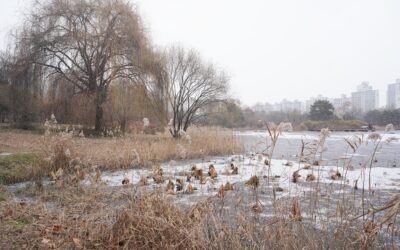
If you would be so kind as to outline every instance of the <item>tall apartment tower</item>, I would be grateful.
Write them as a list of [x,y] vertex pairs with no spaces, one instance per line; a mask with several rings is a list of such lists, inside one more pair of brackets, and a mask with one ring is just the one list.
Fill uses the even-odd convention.
[[387,108],[392,109],[396,109],[400,108],[400,79],[396,79],[396,82],[391,84],[388,84],[387,93]]
[[370,86],[368,82],[362,82],[361,84],[357,86],[357,90],[356,91],[352,93],[352,102],[353,108],[357,111],[364,113],[379,108],[379,94],[378,90],[374,90],[373,91],[372,86]]

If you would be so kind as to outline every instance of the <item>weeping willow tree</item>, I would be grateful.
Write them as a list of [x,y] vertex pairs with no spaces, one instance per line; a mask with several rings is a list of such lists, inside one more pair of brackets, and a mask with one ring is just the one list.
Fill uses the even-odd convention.
[[8,93],[1,99],[10,115],[9,119],[17,125],[17,127],[28,128],[31,122],[39,121],[42,115],[43,117],[44,107],[44,99],[45,87],[43,79],[44,71],[43,66],[31,63],[32,60],[40,61],[40,54],[31,54],[30,45],[24,39],[29,33],[28,29],[23,29],[15,34],[12,45],[9,46],[7,50],[0,55],[0,65],[2,88],[3,95],[6,91]]
[[37,2],[33,9],[32,13],[26,21],[24,29],[28,31],[26,35],[21,38],[25,44],[29,44],[29,59],[35,67],[40,67],[47,78],[56,76],[71,86],[74,93],[87,95],[93,99],[95,118],[94,123],[96,131],[100,131],[104,125],[104,105],[107,100],[111,83],[126,79],[132,82],[139,82],[140,76],[144,70],[143,59],[149,57],[150,51],[146,37],[140,22],[140,18],[129,3],[123,0],[106,0],[102,1],[86,0],[48,0]]

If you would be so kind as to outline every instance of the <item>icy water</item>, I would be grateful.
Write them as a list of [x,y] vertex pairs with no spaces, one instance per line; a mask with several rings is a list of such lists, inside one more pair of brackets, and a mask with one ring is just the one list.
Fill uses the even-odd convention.
[[[211,157],[207,159],[173,162],[168,162],[161,164],[167,180],[185,179],[185,173],[190,173],[191,167],[195,164],[206,176],[210,163],[215,166],[219,177],[214,180],[208,179],[205,184],[201,184],[196,180],[192,180],[191,184],[200,190],[196,194],[201,197],[216,194],[219,187],[227,182],[240,184],[244,182],[254,175],[262,177],[267,175],[267,168],[264,164],[265,157],[261,153],[266,147],[267,138],[265,132],[246,131],[236,133],[238,137],[245,145],[246,150],[245,154],[220,157]],[[355,133],[334,133],[326,140],[326,150],[323,154],[322,166],[318,168],[319,182],[331,184],[339,184],[352,187],[357,180],[359,185],[362,181],[360,175],[364,165],[368,169],[370,165],[365,163],[369,161],[375,146],[375,142],[366,140],[367,134],[364,135],[365,141],[354,154],[351,149],[346,143],[344,139],[353,136]],[[305,166],[300,164],[298,155],[301,147],[301,140],[311,142],[318,139],[318,133],[306,133],[285,133],[280,136],[273,157],[273,163],[270,167],[272,177],[277,176],[274,181],[267,184],[270,186],[274,185],[282,187],[287,190],[298,187],[298,192],[290,192],[291,196],[306,191],[307,187],[302,184],[310,171],[316,175],[314,170],[301,170],[302,177],[297,185],[290,185],[293,172]],[[400,134],[381,134],[382,141],[372,162],[371,175],[371,184],[378,189],[396,190],[400,189],[400,141],[385,142],[387,138],[395,137],[400,139]],[[121,180],[126,177],[130,179],[130,183],[136,184],[142,176],[148,178],[150,186],[158,186],[153,183],[151,169],[133,169],[129,170],[103,173],[103,179],[109,186],[122,186]],[[227,175],[231,162],[239,168],[239,173],[235,175]],[[347,175],[337,180],[331,180],[331,176],[334,171]],[[288,160],[293,163],[289,166],[285,166]],[[364,184],[370,179],[364,178]]]
[[[334,132],[327,138],[326,145],[326,150],[323,154],[324,164],[331,165],[337,165],[344,162],[344,160],[352,156],[352,164],[356,166],[363,163],[367,157],[371,156],[375,146],[373,142],[366,140],[369,133],[356,133]],[[320,133],[314,132],[292,132],[288,133],[283,133],[279,138],[274,153],[274,158],[281,159],[290,159],[296,161],[302,145],[301,141],[311,142],[318,139]],[[375,156],[374,166],[383,167],[400,167],[400,132],[390,133],[377,132],[382,136],[382,141]],[[263,131],[247,131],[236,133],[238,137],[245,145],[246,151],[251,152],[261,152],[266,149],[267,141],[267,134]],[[363,136],[365,141],[360,147],[354,155],[352,150],[345,141],[345,138],[350,138],[354,135]],[[387,139],[392,137],[398,140],[388,143],[386,141]]]

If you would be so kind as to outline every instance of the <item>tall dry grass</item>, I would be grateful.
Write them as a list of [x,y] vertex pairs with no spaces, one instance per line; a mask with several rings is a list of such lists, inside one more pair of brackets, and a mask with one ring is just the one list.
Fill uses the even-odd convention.
[[[300,200],[274,201],[269,216],[265,217],[254,211],[243,201],[238,201],[232,206],[220,206],[224,201],[227,205],[229,199],[238,200],[235,191],[229,191],[224,198],[218,197],[211,197],[193,206],[185,207],[173,203],[173,198],[160,189],[150,193],[135,188],[129,189],[108,189],[100,187],[81,188],[67,185],[44,187],[42,191],[35,191],[39,201],[34,203],[12,201],[0,203],[0,248],[6,249],[13,244],[16,248],[35,249],[183,249],[385,249],[397,249],[390,240],[390,234],[384,242],[377,235],[380,230],[378,222],[355,220],[338,220],[339,216],[333,218],[329,225],[322,224],[318,226],[309,221],[295,216],[293,204],[299,203],[297,213],[305,215],[304,203]],[[400,203],[400,196],[387,204],[397,209]],[[388,214],[388,210],[383,210],[383,214]],[[342,205],[337,211],[344,209]],[[400,233],[397,228],[396,235]]]
[[100,169],[105,170],[114,170],[138,167],[149,167],[162,162],[173,160],[180,160],[198,158],[219,155],[227,155],[244,152],[243,145],[237,141],[232,131],[215,127],[193,127],[188,132],[188,136],[183,139],[174,139],[169,134],[147,135],[143,134],[129,135],[122,137],[90,138],[74,137],[72,133],[62,132],[52,133],[48,133],[44,135],[21,133],[14,131],[0,132],[0,152],[33,152],[37,154],[41,160],[34,167],[30,166],[29,171],[21,172],[25,175],[18,179],[22,181],[47,174],[51,171],[56,171],[59,169],[68,170],[76,167],[85,168],[96,166]]
[[213,127],[201,128],[203,127],[193,127],[188,132],[190,138],[184,139],[173,139],[169,134],[149,135],[132,135],[119,138],[74,139],[73,147],[77,157],[83,160],[99,166],[104,169],[117,169],[133,167],[149,167],[153,165],[164,161],[200,158],[209,156],[233,154],[243,152],[244,148],[236,139],[232,131]]

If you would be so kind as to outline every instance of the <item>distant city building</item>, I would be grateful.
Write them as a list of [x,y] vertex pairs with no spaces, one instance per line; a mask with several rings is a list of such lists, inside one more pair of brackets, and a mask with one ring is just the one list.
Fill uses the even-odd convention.
[[261,112],[263,111],[268,113],[269,112],[274,111],[274,105],[272,105],[268,103],[258,103],[253,106],[252,107],[253,110],[257,112]]
[[[317,100],[325,100],[330,102],[335,109],[335,115],[342,119],[347,114],[355,111],[361,114],[379,108],[379,94],[378,90],[374,90],[369,84],[368,82],[363,82],[357,86],[356,91],[352,93],[350,97],[344,94],[336,98],[330,98],[320,95],[310,98],[304,102],[296,100],[292,101],[284,99],[280,102],[272,104],[268,103],[258,103],[251,108],[255,111],[259,111],[270,112],[274,111],[283,112],[298,111],[301,113],[310,113],[310,108]],[[387,106],[391,108],[400,108],[400,79],[396,79],[396,83],[388,85],[388,91],[387,93],[388,97]]]
[[297,100],[293,101],[289,101],[285,99],[278,103],[276,107],[277,109],[276,111],[286,112],[295,111],[304,112],[303,103]]
[[388,85],[387,94],[387,108],[392,109],[396,109],[400,108],[400,79],[396,79],[396,82]]
[[293,101],[289,101],[285,99],[281,101],[281,102],[273,104],[265,103],[264,104],[260,103],[255,104],[252,108],[255,111],[263,111],[268,113],[269,112],[275,111],[280,112],[284,112],[297,111],[301,113],[305,113],[305,106],[303,102],[297,100]]
[[352,101],[350,97],[348,97],[344,94],[342,94],[341,97],[337,98],[331,98],[329,101],[331,102],[335,109],[335,115],[339,117],[339,118],[343,118],[343,117],[346,113],[351,111],[352,107]]
[[337,98],[333,98],[329,99],[329,100],[335,108],[336,109],[348,104],[349,103],[351,103],[351,98],[346,96],[345,94],[342,94],[341,97]]
[[357,91],[353,92],[351,98],[354,111],[355,110],[364,113],[379,108],[379,94],[378,90],[374,90],[373,91],[372,86],[370,86],[368,82],[362,82],[361,84],[357,86]]

